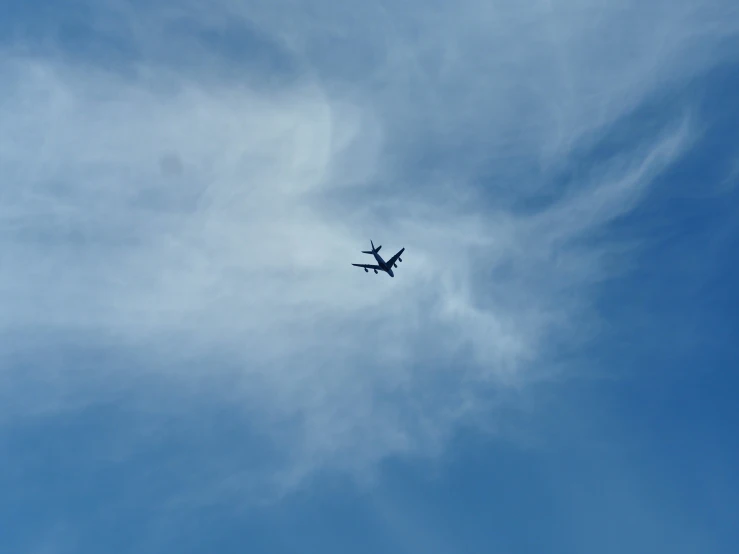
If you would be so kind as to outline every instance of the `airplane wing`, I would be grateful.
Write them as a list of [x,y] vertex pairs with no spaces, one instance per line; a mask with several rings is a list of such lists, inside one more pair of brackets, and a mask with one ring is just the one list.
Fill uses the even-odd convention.
[[367,269],[382,270],[382,268],[378,265],[357,264],[352,264],[353,266],[360,267]]
[[386,262],[388,266],[392,267],[405,250],[405,248],[402,248],[402,249]]

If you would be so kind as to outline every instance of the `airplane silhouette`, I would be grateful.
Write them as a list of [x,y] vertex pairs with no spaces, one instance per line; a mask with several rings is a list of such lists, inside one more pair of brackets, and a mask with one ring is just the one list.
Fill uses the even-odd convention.
[[400,256],[404,251],[404,247],[399,251],[386,262],[378,253],[382,246],[375,247],[371,240],[372,251],[362,251],[363,254],[372,254],[379,265],[355,264],[351,265],[364,268],[366,273],[371,268],[377,275],[378,271],[384,271],[391,277],[395,277],[392,268],[397,266],[396,262],[402,262]]

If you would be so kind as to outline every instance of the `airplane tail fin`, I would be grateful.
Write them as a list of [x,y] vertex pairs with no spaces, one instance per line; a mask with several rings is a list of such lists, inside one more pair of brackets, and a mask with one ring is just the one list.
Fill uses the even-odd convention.
[[375,247],[372,241],[371,242],[372,250],[370,251],[362,251],[362,253],[369,254],[373,254],[379,252],[382,246]]

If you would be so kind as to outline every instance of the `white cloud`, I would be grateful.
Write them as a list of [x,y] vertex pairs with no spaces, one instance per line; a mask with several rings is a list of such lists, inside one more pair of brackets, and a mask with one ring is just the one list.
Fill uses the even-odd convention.
[[[691,121],[678,112],[674,125],[638,138],[638,147],[587,167],[587,178],[574,178],[561,198],[531,214],[514,208],[517,200],[552,188],[553,177],[576,148],[586,148],[642,101],[714,62],[724,38],[734,36],[738,20],[720,16],[735,8],[683,0],[677,3],[538,4],[523,6],[520,2],[392,5],[270,2],[183,4],[123,9],[106,30],[135,41],[143,61],[119,74],[69,56],[23,56],[9,49],[0,66],[0,165],[5,181],[0,219],[4,257],[0,286],[5,331],[44,328],[102,332],[147,353],[136,375],[166,371],[173,380],[196,383],[236,364],[241,386],[221,394],[239,398],[254,421],[268,434],[292,420],[280,441],[291,480],[322,466],[363,471],[390,454],[437,452],[459,419],[487,405],[488,386],[520,387],[546,373],[552,340],[574,340],[588,331],[590,286],[602,276],[604,248],[584,243],[599,227],[634,206],[651,179],[691,144]],[[250,73],[242,80],[223,74],[230,64],[181,30],[185,24],[236,25],[244,34],[258,29],[267,46],[295,62],[289,79],[262,87]],[[404,245],[408,250],[394,280],[355,270],[370,237],[388,253]],[[203,359],[198,374],[174,370],[183,359]],[[65,388],[76,388],[75,378],[61,376]]]

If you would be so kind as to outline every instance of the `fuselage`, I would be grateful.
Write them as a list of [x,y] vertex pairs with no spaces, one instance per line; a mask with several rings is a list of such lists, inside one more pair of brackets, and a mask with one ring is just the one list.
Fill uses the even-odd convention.
[[390,277],[394,277],[393,271],[392,270],[377,252],[373,252],[373,254],[378,264]]

